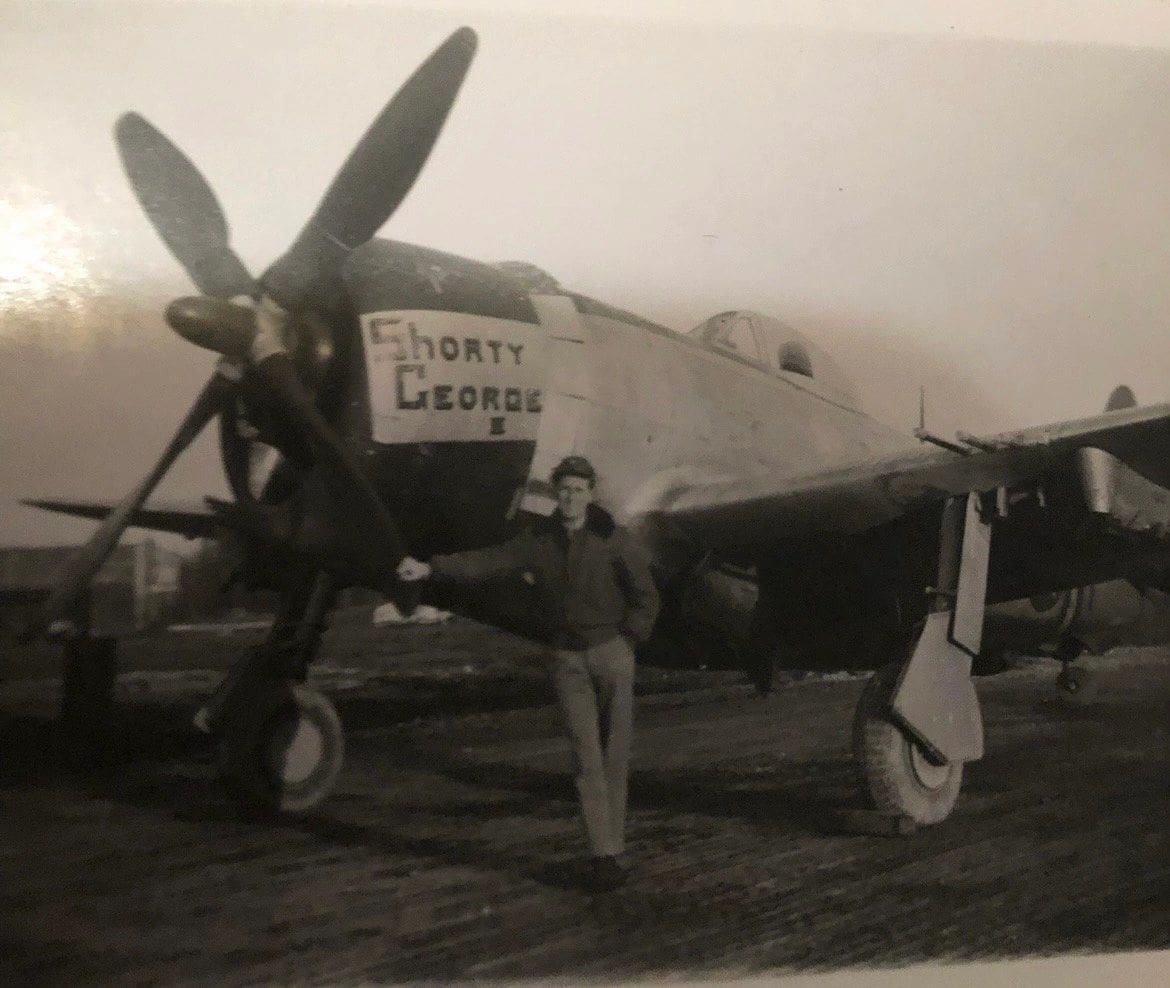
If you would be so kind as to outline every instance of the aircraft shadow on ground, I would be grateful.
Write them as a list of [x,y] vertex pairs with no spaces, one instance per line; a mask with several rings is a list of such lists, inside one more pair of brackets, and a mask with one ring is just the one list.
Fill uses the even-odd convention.
[[[178,701],[138,699],[117,703],[98,721],[77,728],[40,712],[28,714],[0,713],[0,787],[10,787],[98,769],[182,759],[206,760],[209,749],[208,740],[193,729],[190,720],[201,698]],[[360,693],[338,692],[332,695],[347,732],[357,735],[371,731],[394,730],[419,719],[440,716],[448,718],[537,707],[549,702],[533,680],[520,677],[481,679],[472,690],[459,680],[444,681],[421,676],[397,678]]]
[[[735,819],[749,823],[825,833],[829,814],[836,810],[861,806],[854,789],[852,764],[846,759],[820,759],[793,765],[780,764],[765,774],[712,769],[644,770],[632,772],[628,794],[631,811],[660,811],[678,815]],[[417,767],[460,783],[488,789],[524,793],[531,809],[553,798],[574,805],[576,798],[567,758],[563,770],[550,770],[503,761],[489,762],[456,754],[419,750],[406,754],[402,767]],[[457,804],[456,814],[463,815],[463,804]]]
[[[7,717],[0,721],[0,742],[6,755],[0,770],[0,788],[19,788],[57,780],[79,785],[96,797],[144,807],[171,809],[185,819],[239,820],[239,813],[215,783],[213,744],[190,727],[187,706],[137,701],[115,706],[107,722],[87,733],[67,731],[61,723],[41,717]],[[378,731],[379,760],[398,769],[433,774],[471,790],[467,798],[428,803],[397,803],[392,796],[377,799],[379,817],[389,821],[420,813],[445,820],[486,820],[516,816],[573,817],[577,800],[566,755],[563,768],[550,769],[504,761],[490,761],[461,754],[454,742],[417,729],[420,707],[432,707],[450,717],[466,713],[531,709],[533,718],[552,728],[558,718],[541,683],[500,681],[469,696],[457,683],[429,683],[422,704],[416,689],[411,696],[336,696],[341,719],[353,736],[350,757],[361,758],[362,732]],[[851,804],[851,769],[846,759],[776,766],[765,773],[715,769],[635,771],[630,782],[631,815],[653,814],[678,836],[709,831],[713,824],[705,818],[731,819],[766,828],[824,833],[830,812]],[[323,840],[335,836],[374,843],[402,841],[379,825],[371,829],[343,822],[347,794],[339,792],[310,823],[282,820],[281,825],[312,826]],[[403,849],[468,864],[484,849],[433,839]],[[269,826],[275,821],[260,819],[256,825]],[[556,864],[546,878],[555,881]],[[136,765],[146,771],[127,772]]]
[[[203,696],[174,699],[136,697],[127,702],[116,702],[100,721],[81,727],[70,727],[45,712],[24,713],[0,712],[0,788],[81,770],[195,757],[205,754],[206,740],[191,728],[191,718]],[[537,723],[556,720],[552,690],[542,673],[508,671],[499,674],[442,676],[427,673],[371,677],[357,689],[328,690],[350,739],[369,734],[427,732],[419,723],[430,719],[441,725],[471,715],[531,710]],[[662,694],[725,682],[726,677],[706,673],[672,674],[668,684],[653,678],[639,680],[636,692]]]

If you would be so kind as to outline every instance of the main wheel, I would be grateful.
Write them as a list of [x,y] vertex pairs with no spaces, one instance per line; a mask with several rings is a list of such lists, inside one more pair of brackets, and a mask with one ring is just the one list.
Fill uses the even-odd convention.
[[853,751],[863,788],[878,811],[907,817],[922,825],[937,823],[945,819],[953,809],[961,787],[963,763],[940,761],[931,756],[892,720],[891,705],[901,666],[892,663],[880,669],[869,679],[856,707],[853,725]]
[[238,714],[233,722],[224,726],[219,747],[219,767],[224,784],[246,809],[263,812],[303,812],[320,804],[332,790],[344,759],[344,738],[340,720],[332,703],[322,694],[306,686],[284,681],[263,686],[254,702]]

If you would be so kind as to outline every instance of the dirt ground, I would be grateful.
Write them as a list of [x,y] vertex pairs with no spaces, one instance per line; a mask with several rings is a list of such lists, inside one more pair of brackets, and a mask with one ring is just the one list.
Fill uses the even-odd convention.
[[848,727],[860,680],[803,680],[761,699],[734,673],[641,673],[629,827],[634,877],[619,891],[593,897],[579,888],[573,867],[583,848],[564,742],[535,651],[458,620],[445,626],[375,630],[355,620],[331,631],[315,678],[334,698],[347,731],[347,763],[333,797],[314,814],[275,821],[242,820],[217,787],[211,750],[188,725],[191,713],[246,637],[174,636],[123,643],[117,707],[106,736],[77,752],[52,718],[57,690],[47,652],[9,651],[0,660],[0,979],[9,984],[131,981],[344,983],[414,979],[622,979],[674,975],[723,975],[1170,948],[1170,656],[1162,650],[1126,650],[1096,661],[1101,691],[1088,707],[1066,706],[1053,686],[1056,664],[1036,664],[981,681],[988,755],[969,767],[956,811],[946,823],[906,837],[863,836],[836,831],[833,811],[859,804],[848,748]]

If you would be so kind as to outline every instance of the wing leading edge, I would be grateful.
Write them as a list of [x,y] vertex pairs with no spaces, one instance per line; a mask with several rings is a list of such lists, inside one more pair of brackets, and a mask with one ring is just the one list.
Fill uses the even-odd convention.
[[693,528],[707,544],[749,546],[771,536],[783,538],[822,534],[858,534],[950,495],[1025,484],[1052,469],[1067,465],[1078,449],[1093,448],[1107,452],[1144,479],[1161,488],[1170,487],[1170,403],[1109,412],[1093,417],[966,441],[974,445],[969,455],[925,447],[828,471],[786,477],[754,476],[675,488],[655,507],[687,527]]

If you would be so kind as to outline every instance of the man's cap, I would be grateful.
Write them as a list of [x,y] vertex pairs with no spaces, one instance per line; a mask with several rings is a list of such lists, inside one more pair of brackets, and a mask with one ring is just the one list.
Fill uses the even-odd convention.
[[596,480],[596,472],[587,458],[579,455],[570,455],[561,460],[552,472],[551,477],[552,485],[556,485],[566,476],[578,477],[592,482]]

